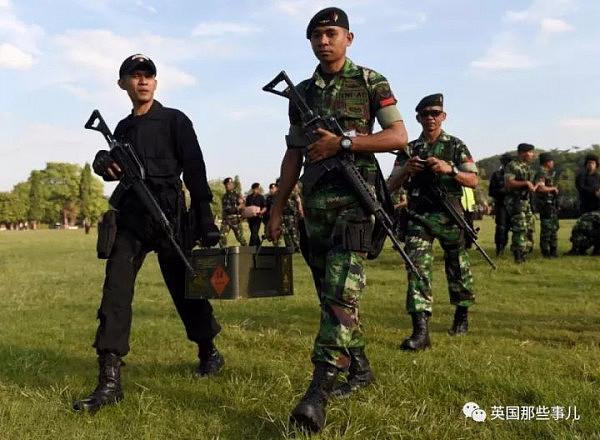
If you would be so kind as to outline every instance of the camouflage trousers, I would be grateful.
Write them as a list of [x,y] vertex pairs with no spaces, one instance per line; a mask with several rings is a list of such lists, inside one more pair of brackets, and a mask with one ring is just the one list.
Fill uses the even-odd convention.
[[547,255],[556,250],[557,246],[557,232],[559,228],[559,222],[557,210],[553,207],[544,207],[540,213],[540,248],[543,254]]
[[[310,254],[308,260],[319,298],[321,310],[320,325],[311,358],[313,362],[323,362],[328,363],[342,370],[346,370],[350,365],[349,349],[364,347],[365,343],[363,330],[359,317],[359,305],[366,280],[363,267],[365,251],[369,247],[373,224],[371,217],[366,215],[355,199],[349,204],[338,198],[330,191],[320,191],[309,200],[305,209],[305,224],[308,237]],[[352,242],[351,236],[357,236],[353,232],[355,227],[363,231],[362,238],[368,237],[369,244]]]
[[247,243],[243,235],[242,220],[241,215],[237,214],[233,214],[224,216],[222,222],[220,230],[221,235],[220,244],[223,247],[227,246],[227,235],[231,229],[234,233],[236,238],[241,246],[246,246]]
[[570,240],[572,243],[574,249],[583,253],[593,246],[600,247],[600,209],[582,214],[573,227],[571,234]]
[[299,250],[299,241],[298,218],[296,215],[283,215],[282,222],[282,233],[286,247],[291,247],[295,251]]
[[529,253],[533,248],[535,226],[535,222],[531,206],[530,201],[507,197],[504,202],[510,219],[512,235],[511,249],[513,252],[519,251],[523,253]]
[[417,214],[411,211],[407,227],[405,242],[405,250],[423,277],[422,282],[412,272],[408,271],[408,283],[406,307],[408,313],[432,312],[433,298],[432,294],[433,241],[436,237],[444,251],[445,272],[451,304],[469,307],[474,303],[473,278],[471,273],[469,256],[464,246],[464,238],[459,227],[454,224],[445,213],[433,213]]

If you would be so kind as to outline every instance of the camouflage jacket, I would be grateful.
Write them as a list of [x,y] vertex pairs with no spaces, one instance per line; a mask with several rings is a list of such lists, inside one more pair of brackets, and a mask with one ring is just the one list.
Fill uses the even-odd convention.
[[[403,166],[410,157],[418,156],[423,159],[434,157],[444,160],[455,166],[461,171],[478,173],[478,169],[467,146],[458,138],[450,135],[443,131],[434,144],[430,145],[426,142],[423,134],[417,139],[409,142],[407,151],[400,151],[397,156],[395,165]],[[409,205],[411,209],[423,204],[429,205],[426,210],[436,211],[442,209],[435,201],[433,205],[437,205],[437,210],[432,204],[432,198],[427,195],[432,176],[429,172],[424,171],[411,178],[404,186],[408,189],[409,199]],[[439,175],[440,179],[449,195],[458,199],[462,196],[462,187],[451,175]]]
[[[532,172],[530,164],[519,159],[517,159],[508,163],[505,168],[505,183],[513,179],[517,181],[532,181]],[[529,197],[529,190],[526,188],[514,188],[512,189],[507,186],[505,199],[516,199],[527,200]]]
[[222,208],[223,216],[238,214],[238,206],[240,202],[240,197],[236,191],[232,190],[233,191],[227,191],[223,194],[222,199]]
[[[351,60],[347,58],[342,71],[326,83],[318,66],[311,78],[303,81],[296,87],[312,110],[317,114],[323,117],[335,117],[344,131],[351,136],[358,134],[371,134],[377,113],[381,108],[396,104],[396,100],[385,77],[370,69],[355,65]],[[376,160],[374,154],[355,153],[355,163],[368,183],[374,183],[377,170]],[[318,180],[319,184],[330,186],[343,198],[347,196],[352,197],[350,188],[338,173],[327,173],[327,175],[321,175]],[[289,113],[291,126],[300,126],[301,122],[298,110],[290,104]],[[309,168],[319,164],[311,162],[305,154],[305,175],[309,173]],[[309,206],[311,201],[306,201]]]
[[288,199],[282,213],[283,215],[298,216],[300,209],[300,198],[298,194],[294,194],[292,193]]
[[[543,182],[545,186],[553,187],[557,185],[557,178],[555,170],[548,170],[543,167],[541,167],[539,171],[535,174],[534,183]],[[546,203],[553,203],[557,195],[554,193],[537,193],[536,197],[539,202]]]

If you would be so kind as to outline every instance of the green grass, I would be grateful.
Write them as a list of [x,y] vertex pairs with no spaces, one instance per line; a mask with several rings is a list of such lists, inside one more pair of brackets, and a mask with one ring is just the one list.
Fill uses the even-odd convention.
[[[314,287],[300,256],[294,256],[295,295],[291,297],[212,302],[223,329],[216,342],[226,358],[226,368],[214,379],[192,379],[196,350],[187,339],[161,278],[154,253],[149,256],[137,280],[131,348],[122,374],[126,397],[121,404],[104,409],[94,416],[72,413],[71,401],[88,393],[96,384],[96,361],[92,343],[97,323],[95,319],[103,281],[104,263],[95,258],[95,236],[78,231],[50,231],[24,232],[0,231],[0,439],[251,439],[304,438],[287,424],[289,413],[308,385],[312,369],[309,358],[319,318]],[[516,266],[508,256],[497,260],[499,269],[493,272],[474,250],[471,255],[478,301],[472,310],[470,335],[454,339],[445,334],[453,318],[438,246],[434,278],[435,306],[431,324],[433,348],[422,353],[405,353],[399,350],[400,343],[410,332],[410,319],[404,312],[406,276],[399,257],[388,248],[378,260],[367,264],[367,287],[362,304],[362,317],[368,338],[367,351],[377,378],[376,385],[348,400],[330,402],[322,439],[600,439],[600,295],[597,257],[564,257],[552,260],[541,259],[538,248],[525,265]],[[490,415],[492,406],[577,406],[580,421],[487,421],[480,424],[464,417],[461,406],[473,400]],[[493,222],[488,217],[482,224],[481,244],[492,255]],[[572,221],[561,221],[560,251],[566,253]]]

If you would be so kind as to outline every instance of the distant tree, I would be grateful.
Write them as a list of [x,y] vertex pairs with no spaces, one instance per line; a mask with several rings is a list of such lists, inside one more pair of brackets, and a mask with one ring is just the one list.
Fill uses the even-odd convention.
[[211,203],[211,209],[215,218],[220,218],[222,211],[222,197],[225,192],[225,189],[223,183],[223,179],[213,179],[208,182],[210,188],[213,195],[213,199]]
[[15,212],[16,204],[16,197],[10,192],[0,192],[0,223],[4,224],[7,229],[13,229],[16,223],[16,216]]
[[79,186],[81,167],[76,164],[49,162],[44,170],[40,171],[41,183],[44,193],[45,204],[44,221],[50,224],[59,223],[64,227],[75,224],[79,211]]
[[29,198],[30,186],[28,182],[20,182],[14,186],[12,192],[16,206],[14,207],[13,212],[15,216],[15,220],[18,224],[22,223],[28,228],[28,215],[30,203],[29,202]]
[[239,175],[235,175],[234,180],[234,187],[238,194],[243,194],[241,181]]
[[86,163],[81,173],[79,185],[79,199],[81,211],[81,215],[84,222],[90,221],[91,212],[90,211],[91,207],[92,187],[92,176],[90,164]]
[[29,179],[30,188],[29,197],[29,208],[28,217],[33,229],[37,229],[38,222],[42,220],[44,212],[44,202],[43,193],[41,185],[41,179],[40,172],[35,170],[31,172]]

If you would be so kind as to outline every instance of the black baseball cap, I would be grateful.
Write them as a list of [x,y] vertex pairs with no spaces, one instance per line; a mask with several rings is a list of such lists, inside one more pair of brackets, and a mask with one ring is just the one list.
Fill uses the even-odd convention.
[[138,69],[144,70],[148,70],[152,75],[156,75],[156,67],[153,61],[148,57],[142,54],[135,54],[128,57],[123,61],[119,70],[119,77],[129,74]]

